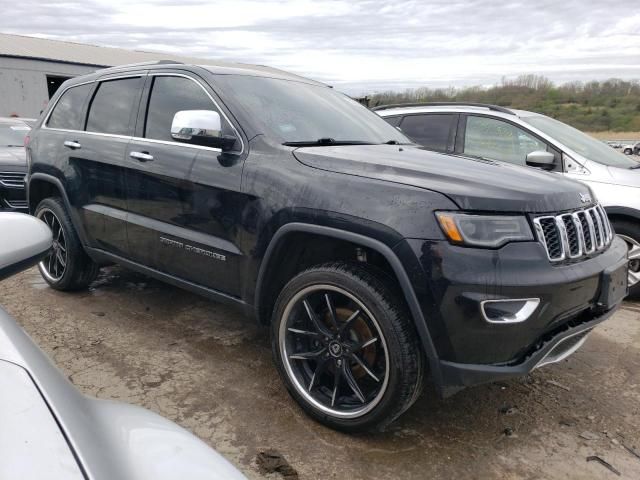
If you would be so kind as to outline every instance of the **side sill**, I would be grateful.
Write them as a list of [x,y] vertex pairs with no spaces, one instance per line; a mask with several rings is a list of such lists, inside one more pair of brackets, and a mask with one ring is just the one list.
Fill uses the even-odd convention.
[[253,306],[237,297],[232,296],[216,290],[205,287],[200,285],[160,271],[146,266],[100,249],[84,246],[87,253],[96,263],[111,262],[116,263],[130,269],[144,274],[170,284],[190,291],[220,303],[236,307],[242,311],[247,317],[254,317],[254,310]]

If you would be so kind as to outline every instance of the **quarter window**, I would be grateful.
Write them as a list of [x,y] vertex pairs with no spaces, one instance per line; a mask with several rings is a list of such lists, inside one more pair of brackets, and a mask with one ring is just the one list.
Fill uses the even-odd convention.
[[137,110],[137,100],[142,84],[142,77],[105,81],[101,82],[90,105],[87,123],[87,131],[112,134],[125,135],[130,135],[130,124],[132,113]]
[[[195,82],[185,77],[163,76],[158,76],[154,78],[148,106],[145,128],[145,138],[168,141],[173,141],[170,132],[174,115],[179,111],[190,110],[211,110],[218,111],[214,104],[202,88]],[[223,120],[223,131],[225,130],[224,119]]]
[[55,106],[47,122],[48,128],[56,128],[72,130],[83,130],[83,108],[87,97],[93,85],[91,84],[85,84],[76,87],[72,87],[65,91]]
[[535,151],[547,151],[547,145],[543,142],[525,131],[509,123],[489,117],[468,116],[466,127],[464,153],[470,155],[522,165],[526,165],[526,155]]
[[395,116],[397,117],[382,117],[386,122],[395,127],[399,127],[398,126],[403,117],[399,116]]
[[457,123],[458,115],[454,114],[430,114],[426,115],[414,115],[406,116],[400,125],[400,130],[416,142],[432,150],[439,151],[447,151],[450,144],[453,146],[453,135],[454,129]]

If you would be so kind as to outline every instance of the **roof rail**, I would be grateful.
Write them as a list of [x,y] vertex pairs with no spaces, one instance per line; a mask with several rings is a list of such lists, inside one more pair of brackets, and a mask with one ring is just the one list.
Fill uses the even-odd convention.
[[164,59],[162,60],[148,61],[136,63],[114,66],[96,70],[96,72],[103,72],[112,70],[116,70],[126,68],[144,66],[158,65],[169,64],[182,64],[184,63],[179,61],[173,60]]
[[424,103],[416,103],[394,104],[382,105],[371,108],[374,111],[382,110],[394,108],[413,107],[446,106],[468,106],[486,108],[490,110],[512,115],[516,115],[513,111],[507,108],[490,104],[459,102],[426,102]]

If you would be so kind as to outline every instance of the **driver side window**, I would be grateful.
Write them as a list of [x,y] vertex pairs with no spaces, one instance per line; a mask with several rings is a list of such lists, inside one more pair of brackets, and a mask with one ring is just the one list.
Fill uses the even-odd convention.
[[547,151],[547,144],[521,129],[507,122],[494,118],[475,116],[467,116],[464,147],[464,153],[469,155],[507,162],[519,165],[526,166],[526,156],[530,153],[536,151]]
[[[178,111],[189,110],[209,110],[219,112],[215,105],[202,88],[194,81],[184,77],[170,76],[156,76],[154,78],[147,110],[144,137],[146,138],[167,141],[174,141],[170,134],[173,117]],[[223,116],[222,123],[224,133],[231,133],[228,125]]]

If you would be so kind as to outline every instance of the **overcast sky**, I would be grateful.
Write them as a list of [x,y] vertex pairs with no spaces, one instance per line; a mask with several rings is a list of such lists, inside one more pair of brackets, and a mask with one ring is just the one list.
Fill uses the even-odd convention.
[[101,45],[188,55],[270,65],[329,83],[351,94],[421,86],[433,87],[496,84],[503,78],[526,73],[542,74],[557,82],[612,78],[640,78],[640,0],[591,1],[583,0],[429,0],[421,1],[375,0],[290,1],[284,0],[87,0],[76,2],[41,0],[20,0],[4,6],[0,22],[0,31]]

